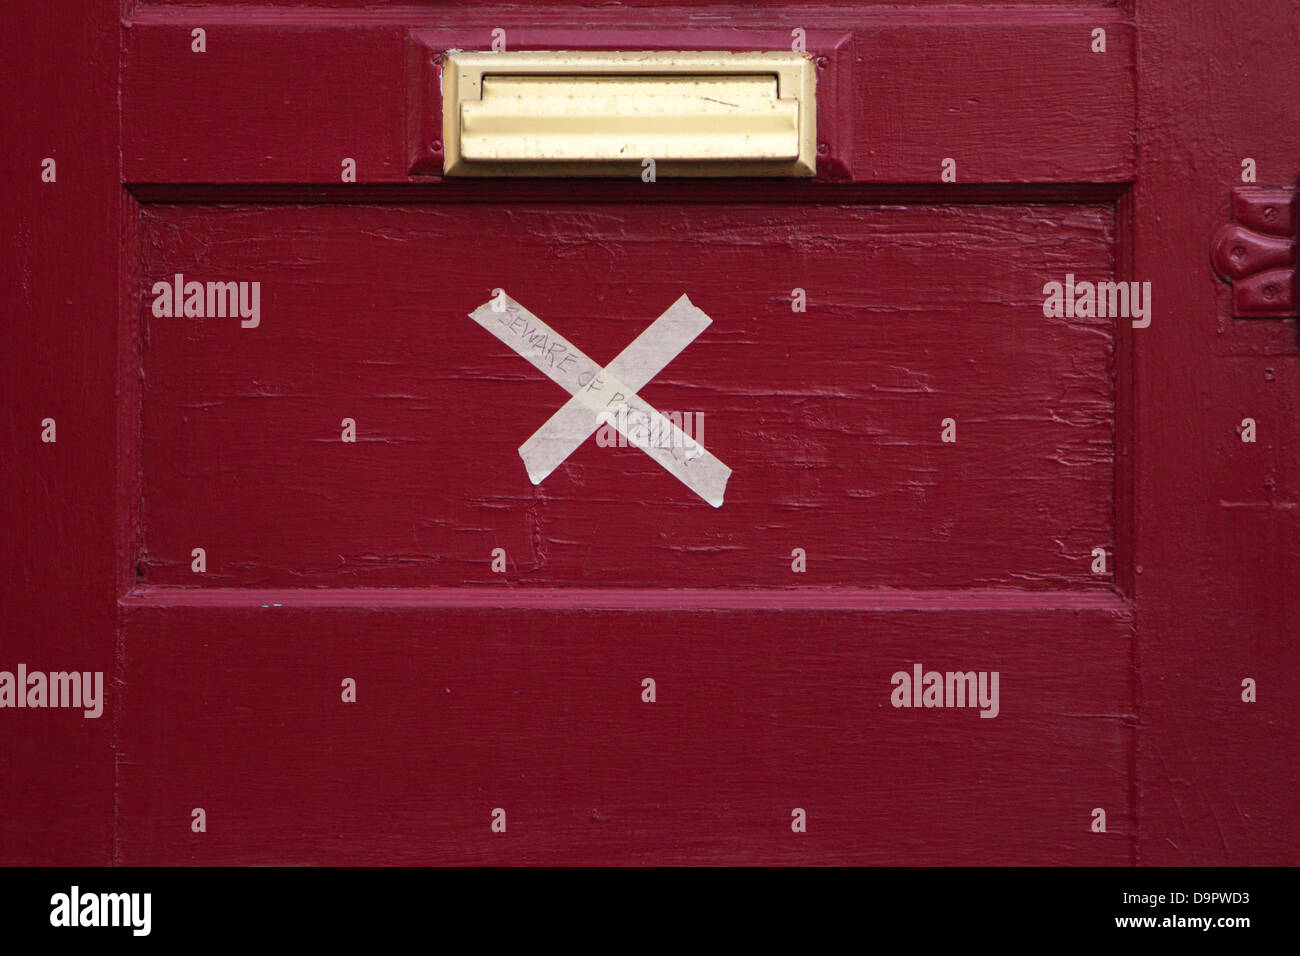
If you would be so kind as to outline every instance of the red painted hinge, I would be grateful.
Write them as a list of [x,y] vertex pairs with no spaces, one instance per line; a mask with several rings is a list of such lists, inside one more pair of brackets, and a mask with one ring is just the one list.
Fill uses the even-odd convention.
[[1243,318],[1272,318],[1297,316],[1296,297],[1297,230],[1296,197],[1294,189],[1274,187],[1239,187],[1232,192],[1232,222],[1219,228],[1212,239],[1211,260],[1217,275],[1232,284],[1233,316]]

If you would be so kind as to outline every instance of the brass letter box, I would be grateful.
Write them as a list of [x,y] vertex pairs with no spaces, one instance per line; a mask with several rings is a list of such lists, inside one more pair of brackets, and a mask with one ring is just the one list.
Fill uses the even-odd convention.
[[707,52],[559,52],[469,53],[448,53],[443,72],[444,175],[452,176],[598,176],[639,174],[646,159],[654,160],[657,175],[698,176],[812,176],[815,171],[815,70],[807,54],[779,52],[745,53]]

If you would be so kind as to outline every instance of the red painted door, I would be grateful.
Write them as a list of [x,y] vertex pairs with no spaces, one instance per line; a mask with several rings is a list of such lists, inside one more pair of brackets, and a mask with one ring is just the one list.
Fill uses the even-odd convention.
[[[0,709],[4,862],[181,863],[1294,863],[1300,832],[1287,800],[1296,782],[1295,664],[1298,338],[1293,314],[1296,125],[1277,122],[1300,90],[1287,69],[1300,27],[1286,3],[1253,2],[1207,16],[1173,4],[965,6],[605,6],[377,8],[340,1],[317,7],[127,3],[120,16],[7,12],[14,73],[8,281],[3,671],[103,673],[102,717],[44,703]],[[443,179],[438,55],[496,44],[511,50],[788,50],[801,41],[817,66],[818,174],[812,181],[611,177],[562,180]],[[683,483],[661,459],[593,434],[534,484],[519,450],[570,398],[526,356],[540,334],[606,369],[682,296],[709,321],[637,388],[730,474],[723,489]],[[495,313],[498,289],[534,318]]]

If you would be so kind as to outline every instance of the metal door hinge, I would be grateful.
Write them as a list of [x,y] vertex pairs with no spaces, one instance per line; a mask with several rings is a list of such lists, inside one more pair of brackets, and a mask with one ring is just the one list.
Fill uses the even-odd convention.
[[1233,190],[1231,200],[1232,222],[1217,229],[1211,244],[1211,262],[1218,276],[1232,285],[1233,315],[1240,318],[1276,318],[1297,316],[1296,289],[1297,223],[1295,189],[1276,187],[1239,187]]

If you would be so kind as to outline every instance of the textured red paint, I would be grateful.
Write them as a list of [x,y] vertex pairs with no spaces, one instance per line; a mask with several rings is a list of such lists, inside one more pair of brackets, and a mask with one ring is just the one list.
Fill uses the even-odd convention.
[[[1109,205],[934,205],[903,208],[845,203],[679,204],[667,183],[654,185],[654,202],[610,202],[602,186],[573,187],[592,199],[528,205],[386,206],[146,206],[141,225],[142,290],[174,276],[263,279],[262,326],[245,331],[237,319],[156,319],[143,301],[144,540],[139,569],[146,583],[207,586],[439,585],[503,583],[486,567],[493,547],[507,549],[510,581],[529,585],[752,586],[816,585],[1106,587],[1114,577],[1090,572],[1093,546],[1114,547],[1112,321],[1042,317],[1041,282],[1070,270],[1100,278],[1113,272],[1113,211]],[[734,469],[725,507],[715,513],[638,450],[601,448],[591,439],[540,487],[530,485],[516,448],[563,403],[565,394],[465,316],[501,286],[597,359],[608,361],[684,291],[715,323],[642,392],[657,408],[704,413],[706,446]],[[198,579],[189,567],[192,547],[208,549],[208,574]],[[790,573],[794,546],[813,554],[804,578]],[[339,442],[343,417],[357,421],[357,445]],[[793,287],[807,290],[809,312],[791,312]],[[959,421],[957,443],[941,443],[941,421]]]
[[[821,175],[877,183],[935,183],[943,157],[957,158],[960,182],[1119,182],[1131,179],[1135,154],[1132,26],[1111,12],[1064,17],[1058,12],[1006,11],[917,12],[889,17],[859,9],[781,13],[761,6],[733,9],[686,29],[663,28],[668,11],[601,6],[579,12],[543,5],[487,17],[482,7],[447,10],[436,28],[407,11],[366,11],[346,20],[294,10],[207,11],[202,19],[210,38],[208,53],[198,57],[188,50],[192,17],[174,9],[143,7],[128,19],[123,80],[123,168],[131,183],[336,183],[342,157],[356,158],[360,182],[408,182],[411,132],[428,125],[412,120],[412,93],[413,48],[487,49],[495,26],[506,30],[510,49],[789,49],[793,25],[805,27],[807,50],[818,58],[820,162],[831,161]],[[1107,28],[1108,54],[1091,54],[1087,34],[1097,25]],[[1007,81],[1006,51],[1012,50],[1031,90]]]
[[[0,669],[12,671],[20,661],[35,669],[104,671],[109,699],[104,716],[94,721],[64,710],[0,710],[0,864],[108,864],[115,818],[112,708],[117,584],[115,468],[117,409],[114,399],[120,188],[115,108],[120,40],[110,8],[88,0],[64,4],[57,16],[32,5],[7,5],[0,13],[3,101],[0,117],[0,216],[6,238],[0,261],[0,353],[4,361],[0,440]],[[48,416],[57,420],[57,443],[41,443],[41,421]],[[40,182],[42,158],[56,159],[57,182]]]
[[[1230,215],[1231,192],[1240,184],[1242,158],[1256,159],[1260,185],[1295,186],[1300,129],[1274,119],[1294,111],[1298,81],[1266,67],[1275,57],[1300,48],[1300,24],[1292,4],[1256,2],[1202,13],[1177,4],[1158,4],[1142,20],[1139,68],[1142,149],[1134,192],[1134,272],[1165,291],[1160,320],[1134,338],[1136,564],[1143,568],[1133,587],[1140,635],[1137,662],[1141,727],[1137,752],[1138,861],[1146,864],[1300,863],[1300,815],[1293,809],[1300,778],[1300,677],[1295,640],[1300,631],[1300,604],[1294,584],[1300,564],[1300,340],[1296,320],[1233,320],[1230,288],[1215,277],[1208,264],[1209,241]],[[1245,416],[1261,426],[1257,444],[1242,444],[1236,431]],[[1242,704],[1240,684],[1247,675],[1260,683],[1258,704]]]
[[[133,608],[128,614],[127,685],[121,700],[121,732],[131,749],[120,770],[120,862],[173,864],[398,862],[577,863],[1129,863],[1133,852],[1129,783],[1132,736],[1128,611],[710,611],[594,613],[582,610],[386,609],[381,597],[373,608]],[[880,689],[918,657],[929,664],[973,660],[1004,673],[1003,713],[989,721],[972,711],[892,710]],[[1111,810],[1106,836],[1079,826],[1078,793]],[[809,811],[808,840],[795,839],[788,828],[793,806]],[[192,806],[208,810],[209,834],[196,836],[185,826]],[[498,840],[487,829],[491,808],[507,808],[509,831]],[[359,683],[356,705],[337,703],[343,675]],[[657,703],[640,702],[641,679],[657,679]]]
[[[1207,257],[1246,155],[1257,159],[1261,184],[1294,185],[1300,133],[1285,122],[1297,83],[1261,65],[1292,60],[1300,28],[1281,1],[1192,13],[1171,2],[1121,8],[748,6],[357,9],[340,3],[210,7],[77,5],[75,17],[4,11],[7,95],[5,220],[17,224],[5,271],[4,530],[0,663],[110,672],[109,712],[98,722],[55,711],[0,711],[0,862],[233,863],[459,862],[1290,863],[1300,847],[1295,659],[1300,373],[1295,320],[1238,321]],[[412,42],[479,48],[503,25],[514,47],[782,47],[801,24],[836,103],[818,130],[846,183],[442,183],[412,167]],[[659,408],[705,411],[708,445],[736,470],[723,509],[709,510],[635,450],[586,447],[534,490],[514,450],[564,397],[464,316],[499,284],[599,360],[608,360],[682,291],[713,316],[715,324],[644,391]],[[1000,671],[1001,714],[892,709],[889,675],[920,660],[927,668]],[[173,275],[263,282],[262,325],[152,317],[150,285]],[[1153,323],[1042,317],[1040,289],[1065,274],[1152,281]],[[343,156],[358,159],[358,185],[337,182]],[[59,159],[58,185],[38,181],[44,155]],[[358,419],[358,444],[337,442],[342,417]],[[209,574],[188,571],[193,546],[208,548]],[[488,553],[507,548],[511,572],[491,575]],[[958,184],[936,182],[945,156],[958,159]],[[939,420],[958,419],[958,444],[939,443]],[[38,442],[45,416],[59,419],[59,444]],[[208,29],[208,54],[188,52],[194,25]],[[1111,554],[1106,576],[1089,572],[1094,545]],[[808,574],[789,573],[794,546],[809,549]],[[1259,703],[1240,703],[1243,676],[1260,681]],[[789,833],[794,806],[809,810],[809,833]],[[505,838],[487,829],[496,806],[510,813]],[[808,290],[808,313],[788,311],[793,286]],[[1260,441],[1243,445],[1234,429],[1249,415]],[[338,701],[343,677],[358,680],[357,704]],[[1093,27],[1107,29],[1107,54],[1088,51]],[[1096,806],[1107,808],[1108,834],[1088,832]],[[196,806],[208,810],[208,834],[188,830]],[[658,702],[640,702],[645,676],[658,681]]]

